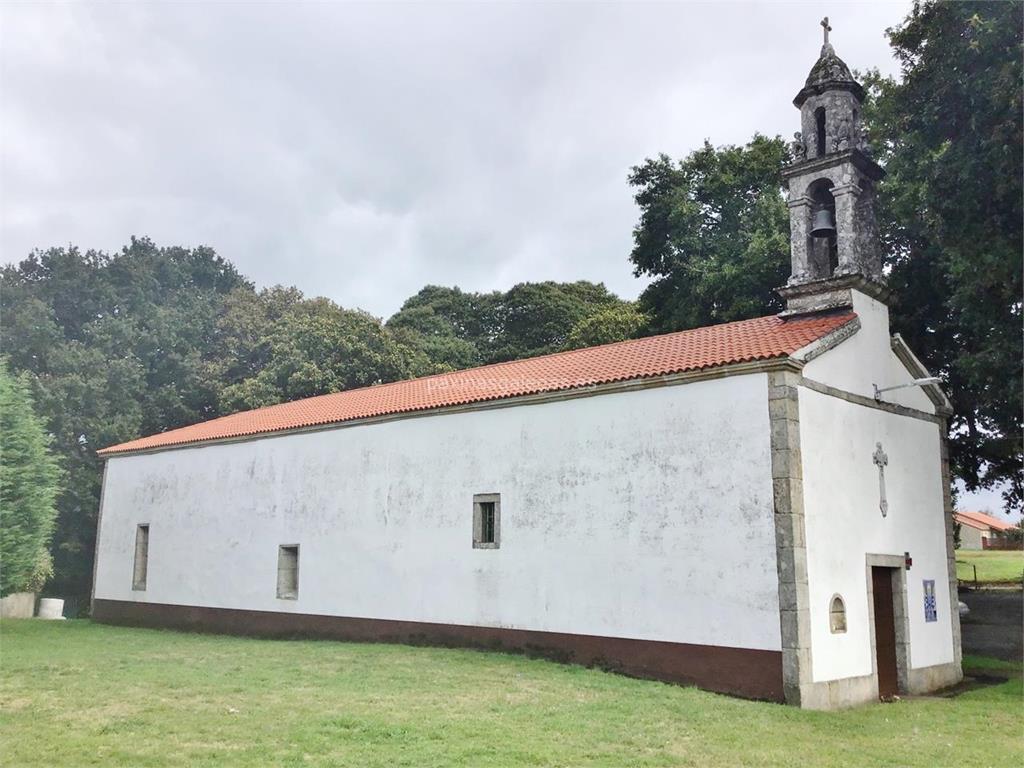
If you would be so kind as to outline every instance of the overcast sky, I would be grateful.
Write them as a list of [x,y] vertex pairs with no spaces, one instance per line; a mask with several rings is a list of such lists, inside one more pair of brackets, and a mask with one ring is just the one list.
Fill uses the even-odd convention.
[[0,6],[2,141],[0,245],[4,261],[18,261],[34,248],[71,244],[115,251],[133,235],[148,235],[160,244],[210,245],[261,286],[281,283],[386,317],[428,282],[486,291],[528,280],[594,280],[631,299],[642,289],[627,260],[637,214],[626,179],[630,167],[661,151],[680,158],[707,138],[716,143],[744,142],[756,131],[790,137],[799,117],[791,102],[821,49],[820,17],[830,14],[836,51],[853,67],[896,71],[883,31],[906,15],[908,3],[455,4],[237,3],[34,4]]

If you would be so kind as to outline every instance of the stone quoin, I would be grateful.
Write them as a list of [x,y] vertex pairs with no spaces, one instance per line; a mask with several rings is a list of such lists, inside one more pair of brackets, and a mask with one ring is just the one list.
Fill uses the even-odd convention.
[[863,90],[830,44],[827,18],[821,54],[794,102],[801,114],[792,163],[785,171],[791,220],[791,278],[779,291],[787,306],[777,315],[316,397],[234,415],[106,448],[94,578],[92,617],[101,622],[277,636],[311,636],[514,650],[749,697],[823,710],[951,685],[962,677],[945,433],[950,404],[936,383],[905,387],[929,375],[899,336],[891,335],[875,212],[875,186],[885,174],[872,158],[862,129]]

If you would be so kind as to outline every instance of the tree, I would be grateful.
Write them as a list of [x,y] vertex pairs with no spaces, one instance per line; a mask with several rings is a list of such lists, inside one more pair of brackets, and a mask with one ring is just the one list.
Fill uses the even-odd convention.
[[223,407],[227,412],[261,407],[280,402],[402,379],[408,375],[408,351],[399,345],[376,318],[365,312],[343,309],[327,298],[299,300],[270,328],[266,340],[268,358],[266,364],[255,376],[224,388]]
[[664,154],[633,168],[629,180],[642,216],[634,231],[634,247],[630,257],[636,274],[656,277],[640,297],[640,309],[651,317],[651,329],[657,332],[668,332],[769,314],[783,308],[774,290],[788,277],[788,215],[784,200],[781,170],[789,160],[788,146],[780,139],[756,135],[746,146],[714,148],[709,142],[677,164]]
[[466,293],[457,288],[428,286],[407,301],[388,322],[388,329],[414,331],[420,335],[404,335],[410,345],[422,351],[437,370],[449,370],[546,354],[565,348],[571,331],[585,319],[607,308],[624,306],[625,302],[609,292],[604,285],[587,282],[559,283],[548,281],[539,283],[520,283],[503,293]]
[[632,339],[640,335],[649,323],[649,318],[638,310],[633,303],[623,303],[601,309],[577,323],[567,336],[566,349],[576,349]]
[[496,330],[494,342],[489,345],[488,363],[543,355],[565,348],[569,334],[576,325],[596,312],[623,303],[603,285],[582,281],[571,283],[557,283],[548,281],[540,283],[523,283],[513,286],[502,298],[499,311],[500,325]]
[[942,375],[955,409],[951,431],[951,458],[954,472],[970,490],[1004,484],[1007,509],[1022,509],[1022,399],[1021,274],[1024,156],[1024,131],[1022,127],[1022,3],[1016,2],[917,3],[902,25],[887,32],[902,69],[900,80],[868,76],[871,95],[865,114],[873,143],[889,175],[880,188],[880,226],[892,269],[890,279],[899,299],[892,323],[932,371]]
[[1024,519],[1017,521],[1014,527],[1005,532],[1005,537],[1006,539],[1016,545],[1019,550],[1024,542]]
[[[256,293],[247,286],[239,286],[225,295],[220,305],[207,355],[209,377],[222,383],[225,389],[232,385],[257,376],[272,360],[270,337],[273,329],[286,313],[303,301],[303,293],[294,287],[275,286]],[[224,393],[222,389],[220,399],[220,412],[224,411]]]
[[409,307],[395,314],[387,323],[387,327],[397,341],[413,351],[412,374],[417,376],[469,368],[481,364],[481,353],[475,343],[458,335],[456,326],[433,306],[427,304]]
[[408,375],[409,352],[399,344],[377,319],[364,312],[343,309],[326,298],[298,301],[288,309],[272,327],[267,338],[269,358],[265,366],[254,376],[227,387],[224,392],[223,403],[226,411],[260,407],[280,402],[361,387],[404,378]]
[[0,459],[0,596],[21,591],[34,591],[41,586],[37,581],[40,570],[45,572],[49,566],[49,547],[57,511],[55,502],[59,491],[61,473],[56,459],[50,450],[50,440],[40,418],[34,413],[31,396],[24,380],[11,376],[5,362],[0,364],[0,438],[2,442]]
[[479,349],[489,344],[494,338],[498,324],[497,310],[503,294],[493,292],[484,294],[464,292],[457,287],[449,288],[430,284],[404,302],[400,310],[388,321],[389,325],[407,323],[406,313],[421,308],[429,308],[433,314],[447,322],[455,336],[471,343]]

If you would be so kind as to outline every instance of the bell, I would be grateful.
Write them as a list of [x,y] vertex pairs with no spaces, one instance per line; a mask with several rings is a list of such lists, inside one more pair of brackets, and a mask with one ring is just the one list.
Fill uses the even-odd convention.
[[813,214],[811,236],[817,238],[824,238],[836,235],[832,212],[827,209],[820,209]]

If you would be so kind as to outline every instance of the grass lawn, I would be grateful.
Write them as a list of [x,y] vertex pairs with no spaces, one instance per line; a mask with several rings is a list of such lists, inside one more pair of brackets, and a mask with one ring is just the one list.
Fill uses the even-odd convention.
[[700,691],[510,655],[455,650],[314,641],[274,641],[107,627],[83,621],[6,620],[0,624],[0,764],[12,766],[433,766],[580,765],[625,766],[1020,766],[1022,754],[1020,666],[986,662],[987,671],[1008,670],[1011,681],[946,698],[922,698],[834,713],[805,712],[779,705],[743,701]]
[[996,550],[980,551],[956,550],[956,556],[957,564],[957,575],[959,579],[972,582],[974,578],[974,571],[971,564],[977,566],[977,577],[979,583],[1015,582],[1020,583],[1024,572],[1024,551],[1000,551]]

